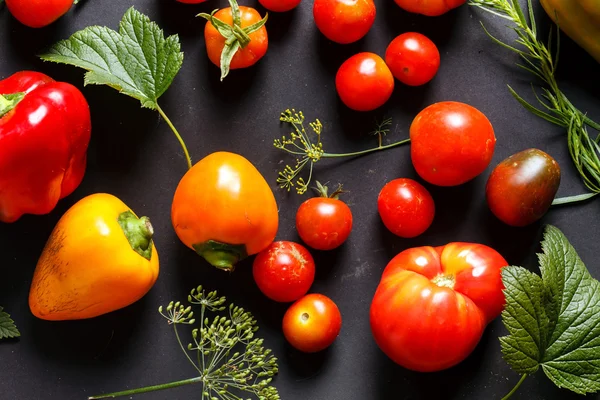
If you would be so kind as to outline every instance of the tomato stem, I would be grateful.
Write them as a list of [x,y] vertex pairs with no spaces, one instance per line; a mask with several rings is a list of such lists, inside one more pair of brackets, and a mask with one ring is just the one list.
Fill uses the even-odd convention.
[[571,204],[588,200],[588,199],[592,198],[597,195],[599,194],[597,193],[586,193],[584,194],[576,195],[558,198],[555,198],[553,202],[552,203],[553,206],[556,205]]
[[188,170],[192,168],[192,162],[187,148],[181,136],[170,120],[158,104],[156,104],[157,108],[157,110],[161,116],[172,130],[180,144],[184,152],[188,166]]
[[512,397],[512,396],[519,388],[525,379],[528,375],[527,374],[523,374],[518,382],[508,394],[501,399],[502,400],[507,400]]

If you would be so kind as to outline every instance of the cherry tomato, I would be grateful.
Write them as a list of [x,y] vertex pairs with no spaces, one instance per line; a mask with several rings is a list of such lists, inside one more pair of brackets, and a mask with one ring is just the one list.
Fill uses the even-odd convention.
[[197,4],[205,2],[207,0],[175,0],[181,3],[190,4]]
[[286,312],[283,319],[283,332],[286,339],[293,347],[303,352],[311,353],[323,350],[331,345],[337,337],[340,331],[342,321],[340,311],[334,302],[326,296],[319,294],[309,294],[296,301]]
[[413,0],[395,0],[396,4],[400,6],[403,9],[409,12],[422,14],[428,16],[439,16],[465,3],[467,0],[421,0],[417,1]]
[[362,38],[367,34],[374,22],[376,15],[376,8],[373,0],[315,0],[313,6],[313,16],[318,29],[331,41],[341,44],[347,44],[357,41]]
[[427,189],[417,182],[413,180],[405,178],[398,178],[386,184],[381,191],[378,198],[378,211],[385,226],[393,233],[398,236],[405,238],[410,238],[418,236],[427,230],[433,221],[435,213],[435,205],[433,199]]
[[66,13],[70,9],[73,4],[73,0],[6,0],[6,5],[10,12],[18,21],[27,26],[33,28],[39,28],[44,27],[54,22]]
[[405,250],[392,259],[385,269],[371,305],[370,314],[371,329],[376,342],[385,354],[398,364],[412,370],[424,372],[438,371],[454,366],[466,358],[473,350],[479,341],[486,325],[501,313],[505,302],[501,277],[501,268],[509,265],[498,252],[484,245],[468,243],[451,243],[440,247],[419,247]]
[[315,273],[315,264],[313,258],[307,249],[299,244],[287,241],[273,242],[269,247],[258,254],[253,262],[253,273],[254,279],[262,293],[274,301],[283,302],[292,302],[305,295],[313,284]]
[[338,247],[345,242],[351,232],[353,219],[350,208],[343,202],[339,200],[339,196],[342,192],[341,184],[336,191],[329,196],[327,187],[317,182],[320,197],[311,198],[302,203],[297,212],[296,217],[296,228],[301,239],[309,246],[318,250],[330,250]]
[[502,221],[511,226],[525,226],[538,220],[548,211],[559,188],[561,173],[558,163],[548,154],[538,149],[527,149],[511,156],[504,160],[496,166],[489,178],[486,187],[486,195],[488,204],[492,212]]
[[[249,34],[250,40],[247,46],[238,50],[234,55],[230,64],[230,69],[238,69],[252,66],[266,54],[268,47],[268,39],[266,27],[264,25],[256,31]],[[225,46],[226,38],[213,26],[211,22],[207,22],[205,26],[205,38],[207,54],[213,64],[220,67],[221,54]],[[241,17],[241,29],[263,20],[255,9],[243,6],[239,6]],[[233,20],[231,6],[215,12],[214,17],[233,27]]]
[[419,113],[413,121],[410,128],[411,148],[411,156],[413,164],[418,174],[425,180],[430,183],[441,186],[453,186],[462,184],[474,178],[486,169],[492,158],[496,141],[493,128],[490,122],[483,113],[471,106],[463,103],[446,101],[430,105]]
[[364,52],[355,55],[351,57],[342,64],[337,73],[336,78],[336,89],[343,103],[350,108],[357,111],[371,111],[383,105],[390,97],[394,88],[394,79],[391,72],[381,57],[373,53]]
[[259,0],[259,3],[265,8],[270,11],[277,12],[284,12],[289,11],[295,8],[300,4],[301,0]]
[[386,51],[385,60],[395,78],[405,84],[412,86],[417,86],[422,85],[430,81],[436,74],[439,68],[440,62],[440,54],[435,44],[428,38],[420,33],[412,32],[407,32],[396,37],[389,45]]

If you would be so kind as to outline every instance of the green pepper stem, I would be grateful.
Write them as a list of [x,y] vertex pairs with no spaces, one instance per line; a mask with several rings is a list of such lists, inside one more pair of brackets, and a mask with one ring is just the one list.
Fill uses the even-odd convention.
[[405,139],[400,141],[390,144],[384,146],[380,146],[366,150],[356,152],[346,153],[324,153],[320,156],[323,158],[334,158],[345,157],[356,156],[366,154],[373,152],[387,149],[402,145],[410,142],[410,139]]
[[507,400],[512,397],[512,396],[519,388],[528,375],[527,374],[523,374],[518,382],[508,394],[501,399],[502,400]]
[[152,239],[154,232],[153,228],[148,217],[144,217],[138,218],[132,211],[125,211],[119,215],[117,222],[118,222],[125,236],[129,242],[132,249],[143,257],[150,261],[152,252]]
[[185,143],[182,138],[181,136],[170,120],[158,104],[156,104],[157,110],[161,116],[172,130],[180,144],[184,152],[188,166],[188,170],[192,168],[192,161]]
[[197,377],[188,379],[169,383],[150,386],[140,388],[117,392],[93,396],[88,397],[89,400],[112,398],[137,394],[145,393],[173,388],[186,385],[195,383],[202,382],[202,377]]

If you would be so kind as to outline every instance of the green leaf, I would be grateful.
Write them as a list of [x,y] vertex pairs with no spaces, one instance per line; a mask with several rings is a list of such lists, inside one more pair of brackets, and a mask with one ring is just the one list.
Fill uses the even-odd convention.
[[548,377],[559,387],[568,389],[579,394],[591,393],[600,390],[600,282],[592,277],[572,246],[560,230],[552,226],[547,226],[542,244],[543,254],[539,254],[541,278],[534,274],[520,267],[506,267],[502,273],[507,303],[502,318],[510,334],[500,339],[505,359],[516,372],[529,374],[535,372],[540,366]]
[[25,97],[26,93],[22,92],[18,92],[16,93],[0,95],[0,118],[2,117],[16,107],[17,104]]
[[0,307],[0,339],[20,337],[20,333],[17,328],[13,321],[8,313],[4,312],[2,307]]
[[167,90],[183,64],[183,54],[180,50],[179,37],[175,35],[165,38],[163,32],[158,25],[132,7],[127,11],[122,20],[118,32],[105,27],[95,26],[89,27],[75,33],[69,39],[58,42],[46,53],[40,56],[43,60],[72,65],[88,70],[85,76],[85,84],[103,84],[114,88],[127,95],[140,100],[143,107],[158,109],[157,99]]

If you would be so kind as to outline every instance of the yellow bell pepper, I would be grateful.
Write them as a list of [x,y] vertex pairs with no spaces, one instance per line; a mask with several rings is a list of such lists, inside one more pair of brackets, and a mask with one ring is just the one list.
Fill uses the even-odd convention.
[[551,18],[560,28],[564,32],[591,55],[600,63],[600,0],[540,0],[540,3]]
[[109,194],[99,193],[84,198],[71,207],[60,219],[49,238],[35,269],[29,297],[29,307],[36,317],[47,320],[69,320],[90,318],[122,308],[138,300],[148,292],[157,279],[159,271],[158,255],[152,239],[153,229],[147,217],[138,218],[121,200]]

